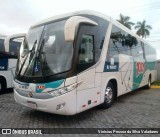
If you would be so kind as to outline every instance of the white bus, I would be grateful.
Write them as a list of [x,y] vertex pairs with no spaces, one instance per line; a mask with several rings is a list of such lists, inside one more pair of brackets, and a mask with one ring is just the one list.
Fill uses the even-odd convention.
[[[24,41],[19,38],[20,39],[16,39],[19,37],[24,37],[25,34],[14,34],[16,35],[7,36],[0,39],[0,93],[1,93],[7,88],[12,88],[13,86],[13,76],[15,71],[16,63],[18,56],[19,51],[21,43],[22,41]],[[14,40],[13,38],[14,36]]]
[[128,29],[116,21],[99,13],[91,11],[82,11],[78,12],[54,17],[40,22],[30,27],[30,28],[23,45],[21,46],[19,59],[18,58],[14,84],[14,97],[17,103],[37,110],[64,115],[73,115],[99,105],[104,108],[109,108],[117,97],[126,93],[144,86],[150,87],[152,82],[156,79],[157,74],[155,69],[156,57],[156,50],[139,37]]

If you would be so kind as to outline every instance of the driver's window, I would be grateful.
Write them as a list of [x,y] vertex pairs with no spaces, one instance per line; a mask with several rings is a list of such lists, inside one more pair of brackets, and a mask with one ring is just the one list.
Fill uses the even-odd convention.
[[81,64],[86,63],[84,64],[89,63],[93,63],[94,62],[93,53],[93,40],[94,40],[92,35],[82,35],[80,47],[79,45],[79,64]]

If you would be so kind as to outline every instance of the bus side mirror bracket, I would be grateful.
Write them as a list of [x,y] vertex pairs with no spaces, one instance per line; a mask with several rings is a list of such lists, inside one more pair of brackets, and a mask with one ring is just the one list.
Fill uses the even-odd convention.
[[77,31],[79,26],[81,23],[86,24],[97,26],[98,24],[94,21],[85,17],[79,16],[72,16],[74,17],[70,17],[66,22],[64,28],[65,41],[68,42],[73,42]]

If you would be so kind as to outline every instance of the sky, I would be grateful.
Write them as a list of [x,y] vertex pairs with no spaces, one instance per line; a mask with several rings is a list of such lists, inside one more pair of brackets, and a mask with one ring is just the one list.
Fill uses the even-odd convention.
[[[146,21],[147,24],[152,26],[152,30],[150,32],[150,36],[146,38],[147,41],[157,49],[158,57],[159,59],[160,57],[160,0],[0,0],[0,34],[9,35],[17,33],[26,33],[31,25],[35,24],[35,23],[52,16],[83,10],[92,10],[97,11],[113,18],[114,19],[119,19],[119,17],[120,13],[124,15],[125,16],[130,16],[130,21],[136,23],[139,21],[147,20]],[[132,30],[136,33],[133,26]]]

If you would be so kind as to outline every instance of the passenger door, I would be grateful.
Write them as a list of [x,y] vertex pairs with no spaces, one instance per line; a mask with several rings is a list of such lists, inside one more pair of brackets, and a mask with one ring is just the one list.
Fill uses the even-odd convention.
[[95,64],[95,55],[94,51],[95,45],[95,38],[96,36],[94,30],[94,26],[85,25],[81,25],[79,28],[79,31],[77,41],[78,39],[76,46],[78,54],[77,55],[77,82],[78,82],[82,81],[81,85],[77,87],[77,112],[81,112],[81,111],[85,110],[94,106],[98,103],[100,99],[100,95],[96,93],[101,89],[99,89],[95,88],[95,67],[91,67]]

